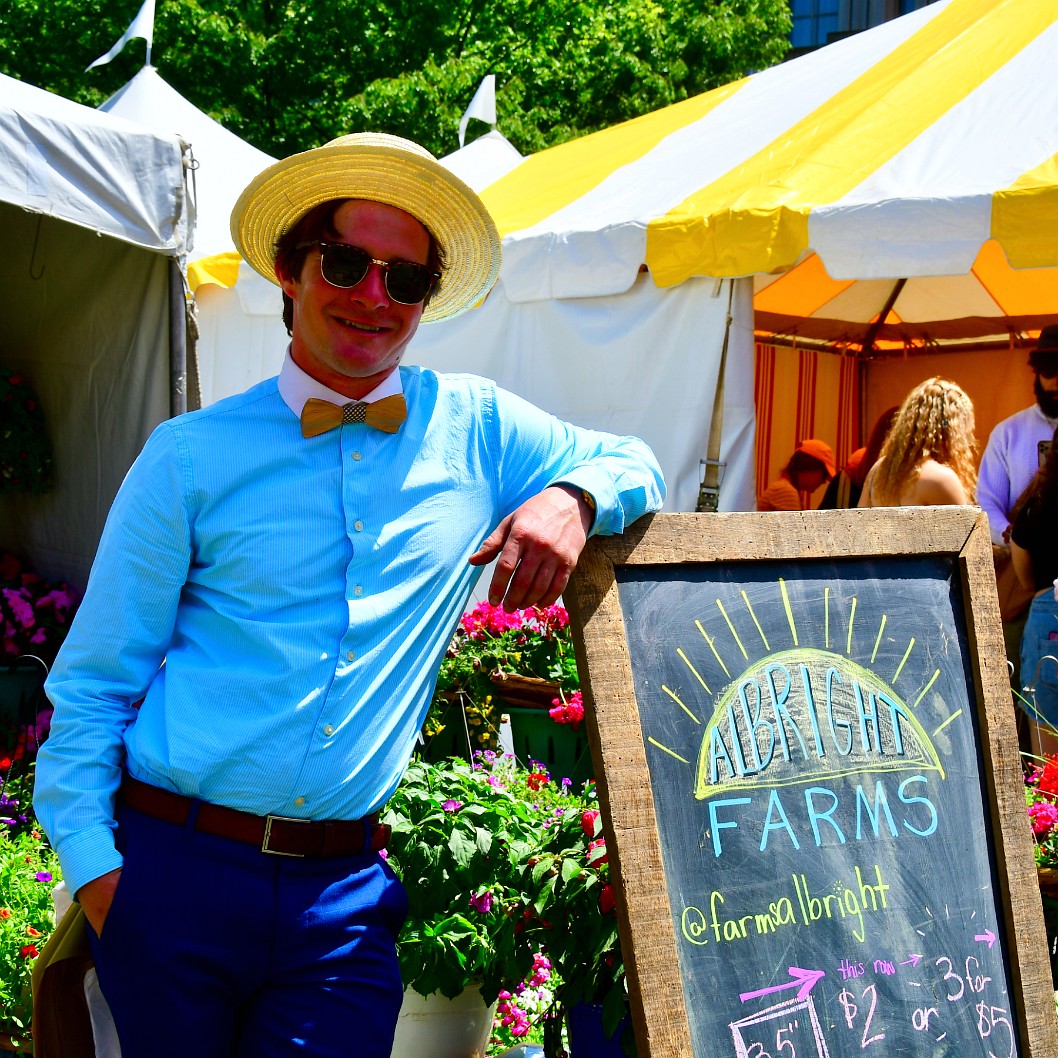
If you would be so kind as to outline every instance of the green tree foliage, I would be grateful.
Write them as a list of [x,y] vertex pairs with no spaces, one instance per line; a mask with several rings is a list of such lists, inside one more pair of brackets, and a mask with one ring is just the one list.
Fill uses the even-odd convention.
[[[787,0],[614,0],[610,3],[557,0],[245,0],[158,0],[152,61],[164,78],[195,104],[262,150],[281,157],[350,131],[377,129],[412,137],[440,155],[456,149],[458,120],[485,73],[497,75],[499,127],[522,152],[531,152],[665,106],[779,61],[786,53],[790,19]],[[138,11],[139,0],[0,0],[0,71],[95,107],[116,90],[143,65],[144,42],[134,40],[109,64],[84,73],[86,65],[111,47]],[[470,138],[485,129],[473,123]]]

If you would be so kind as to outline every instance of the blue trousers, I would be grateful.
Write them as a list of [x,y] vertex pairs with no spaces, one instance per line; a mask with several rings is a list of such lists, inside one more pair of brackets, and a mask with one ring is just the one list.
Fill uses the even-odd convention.
[[112,1011],[125,1058],[388,1058],[403,992],[393,943],[407,913],[407,899],[401,884],[377,853],[330,859],[284,857],[266,854],[254,847],[192,830],[148,817],[122,806],[118,812],[118,844],[125,857],[124,869],[100,938],[88,929],[100,985]]

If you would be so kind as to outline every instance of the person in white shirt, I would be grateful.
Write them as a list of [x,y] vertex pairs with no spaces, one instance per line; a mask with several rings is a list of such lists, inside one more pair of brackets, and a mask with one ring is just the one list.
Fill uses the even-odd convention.
[[1035,403],[1002,421],[993,429],[982,457],[978,476],[977,501],[989,518],[993,544],[1007,546],[1009,539],[1010,516],[1018,499],[1042,464],[1046,449],[1058,424],[1058,325],[1051,325],[1041,331],[1036,347],[1029,355],[1029,365],[1034,371]]

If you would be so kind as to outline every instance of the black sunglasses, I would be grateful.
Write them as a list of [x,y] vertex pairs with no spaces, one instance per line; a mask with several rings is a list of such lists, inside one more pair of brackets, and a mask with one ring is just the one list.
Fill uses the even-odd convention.
[[439,273],[431,271],[426,265],[404,261],[389,262],[373,258],[366,250],[351,244],[321,241],[309,241],[296,244],[295,249],[318,247],[321,252],[321,274],[328,283],[339,288],[353,288],[363,280],[372,264],[377,265],[383,270],[385,289],[394,302],[405,305],[419,304],[425,300],[441,277]]

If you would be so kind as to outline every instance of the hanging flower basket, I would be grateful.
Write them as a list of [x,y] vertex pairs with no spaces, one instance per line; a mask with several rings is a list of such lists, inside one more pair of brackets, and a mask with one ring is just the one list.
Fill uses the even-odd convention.
[[24,375],[16,374],[0,374],[0,492],[24,492],[40,494],[49,491],[54,486],[52,448],[40,402]]
[[554,699],[560,696],[561,687],[559,683],[545,679],[498,671],[490,673],[490,680],[496,686],[498,697],[508,706],[549,710]]

